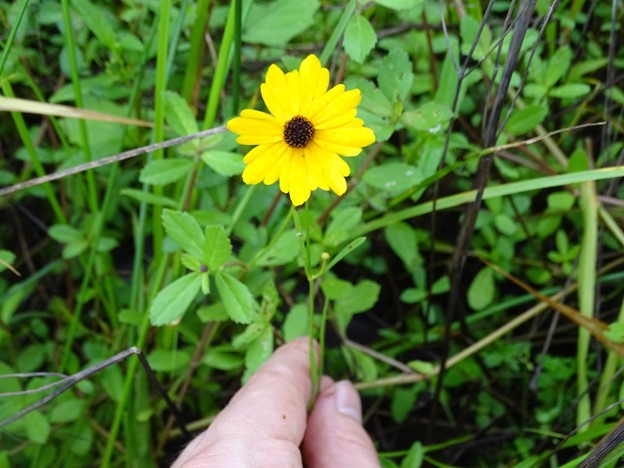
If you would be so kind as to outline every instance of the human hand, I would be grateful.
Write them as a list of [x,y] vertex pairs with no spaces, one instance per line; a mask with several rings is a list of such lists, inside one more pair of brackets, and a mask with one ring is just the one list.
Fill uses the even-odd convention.
[[172,468],[237,467],[302,467],[317,468],[321,467],[358,468],[379,467],[379,462],[371,440],[361,424],[361,403],[358,393],[350,382],[344,381],[334,383],[329,377],[322,377],[321,391],[309,416],[306,409],[312,391],[309,363],[309,343],[307,338],[300,338],[282,346],[274,354],[233,397],[227,407],[217,416],[208,429],[194,439],[175,462]]

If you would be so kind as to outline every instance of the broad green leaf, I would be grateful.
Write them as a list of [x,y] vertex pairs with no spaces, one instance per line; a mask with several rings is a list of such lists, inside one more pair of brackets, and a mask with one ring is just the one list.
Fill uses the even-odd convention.
[[153,194],[153,193],[137,189],[126,188],[119,191],[120,195],[127,196],[139,202],[148,204],[157,205],[165,207],[174,208],[177,206],[176,202],[170,198],[165,196]]
[[401,468],[420,468],[423,463],[425,450],[421,442],[417,441],[412,444],[406,456],[403,460],[401,464]]
[[65,423],[77,420],[82,416],[86,406],[86,401],[76,398],[71,398],[71,399],[63,401],[54,406],[50,412],[50,422],[54,424],[61,423]]
[[[188,103],[179,95],[171,91],[165,91],[164,97],[165,103],[165,119],[167,123],[174,131],[179,136],[189,135],[198,132],[198,128],[197,123]],[[197,139],[194,143],[198,144]]]
[[500,213],[494,217],[494,221],[495,225],[499,231],[503,234],[507,236],[511,236],[515,234],[517,230],[517,226],[515,221],[510,217],[504,213]]
[[306,335],[308,330],[308,307],[304,304],[296,304],[287,314],[283,326],[284,339],[287,343],[298,337]]
[[584,75],[600,69],[604,67],[608,64],[609,59],[606,57],[599,57],[601,58],[588,59],[575,64],[571,68],[567,78],[568,81],[573,82],[580,81]]
[[168,159],[156,160],[149,161],[141,171],[139,179],[141,183],[160,186],[174,182],[178,180],[191,172],[194,164],[193,159],[183,158],[172,158]]
[[112,17],[107,16],[107,10],[100,6],[94,4],[87,0],[82,0],[71,5],[79,12],[82,21],[84,21],[87,27],[107,49],[112,50],[116,49],[116,44],[115,33],[111,21]]
[[278,239],[274,241],[270,248],[262,252],[261,257],[257,260],[256,264],[260,266],[274,266],[283,265],[288,263],[298,256],[298,241],[295,229],[293,229],[282,233]]
[[404,10],[409,9],[422,4],[424,0],[375,0],[375,3],[395,10]]
[[246,285],[242,283],[232,276],[226,273],[220,272],[215,275],[217,289],[228,314],[233,321],[239,323],[251,323],[256,316],[257,306],[251,293]]
[[344,334],[353,314],[363,312],[369,310],[377,301],[381,287],[376,282],[369,280],[364,280],[352,287],[350,291],[335,301],[334,308],[335,315],[340,329]]
[[197,314],[199,318],[202,322],[206,323],[214,321],[220,322],[228,320],[229,318],[225,309],[224,305],[221,303],[215,303],[217,304],[206,305],[202,306],[198,309]]
[[565,76],[570,66],[573,55],[572,51],[568,46],[558,47],[550,59],[543,79],[542,84],[548,88],[554,86],[561,78]]
[[468,289],[467,295],[468,299],[468,303],[473,310],[482,310],[493,302],[495,295],[495,288],[494,273],[492,269],[488,267],[483,267],[475,276],[471,284]]
[[225,261],[230,255],[232,251],[232,247],[229,239],[226,234],[223,226],[219,225],[208,225],[205,230],[205,241],[203,245],[203,253],[202,258],[210,272],[215,272]]
[[55,240],[61,243],[69,244],[78,242],[84,240],[85,236],[83,232],[68,225],[60,224],[51,226],[48,230],[48,234]]
[[193,216],[186,212],[168,210],[164,210],[162,214],[162,220],[166,233],[186,252],[198,259],[203,259],[206,239],[199,224]]
[[492,34],[490,29],[487,25],[480,30],[480,24],[472,15],[466,15],[462,17],[460,25],[460,31],[462,42],[461,50],[463,54],[468,55],[473,47],[474,42],[477,40],[477,34],[481,31],[478,40],[478,44],[472,53],[472,58],[475,60],[480,60],[486,57],[490,50],[492,42]]
[[554,211],[566,212],[571,209],[574,205],[576,201],[576,197],[571,193],[567,191],[560,191],[558,192],[554,192],[548,195],[547,200],[548,209]]
[[390,246],[394,252],[403,262],[408,271],[412,271],[420,257],[418,251],[418,241],[414,229],[407,224],[402,222],[398,222],[390,225],[384,229],[384,234]]
[[14,253],[8,250],[2,249],[0,249],[0,272],[4,271],[7,267],[6,268],[5,264],[11,265],[14,261],[16,257]]
[[366,57],[373,48],[378,40],[374,29],[366,17],[356,14],[350,19],[344,34],[344,46],[345,50],[351,59],[358,63],[362,63]]
[[434,134],[440,133],[453,116],[451,109],[444,105],[434,101],[424,104],[415,110],[405,112],[401,119],[404,124],[410,128],[420,131],[425,131]]
[[217,173],[225,177],[229,177],[242,174],[245,167],[243,160],[240,154],[231,152],[216,150],[212,150],[202,153],[201,157],[202,161]]
[[150,309],[150,320],[152,325],[156,326],[168,324],[181,318],[197,295],[200,289],[202,272],[193,272],[180,278],[160,291],[154,300]]
[[245,355],[245,365],[246,369],[243,378],[243,382],[245,382],[269,359],[273,352],[274,346],[274,333],[272,327],[265,327],[262,333],[248,348]]
[[547,93],[551,97],[565,99],[571,99],[578,98],[587,94],[591,91],[591,87],[584,83],[572,83],[568,84],[565,84],[554,88]]
[[398,387],[392,392],[391,407],[391,414],[395,423],[400,423],[404,422],[414,406],[416,399],[416,394],[414,386],[406,388]]
[[505,132],[513,136],[523,135],[529,132],[539,125],[544,119],[548,113],[548,108],[538,105],[531,105],[521,109],[513,111],[505,127]]
[[320,6],[318,0],[279,0],[268,3],[253,2],[245,23],[242,39],[246,42],[275,46],[282,46],[286,44],[293,38],[304,31],[314,23],[314,15]]
[[158,348],[148,354],[147,358],[150,365],[154,371],[171,372],[186,366],[190,361],[190,356],[188,353],[178,349],[175,350]]
[[79,255],[86,250],[89,245],[88,239],[82,239],[82,240],[66,245],[63,250],[63,258],[66,259],[73,258]]
[[380,165],[367,170],[364,174],[363,181],[369,185],[391,193],[397,193],[402,192],[416,185],[421,182],[423,178],[419,171],[416,167],[400,162],[392,162],[386,164]]
[[387,56],[382,61],[378,76],[379,89],[382,91],[389,101],[394,103],[398,100],[404,100],[407,96],[410,90],[414,76],[412,70],[412,65],[408,55],[403,49],[396,48],[391,50]]
[[24,416],[24,424],[26,428],[26,433],[29,440],[34,443],[39,444],[45,444],[48,440],[50,433],[50,424],[44,415],[36,410],[29,413]]
[[230,345],[222,345],[220,346],[213,346],[209,347],[202,360],[203,363],[212,368],[227,371],[239,370],[244,362],[242,356],[241,356],[233,351]]
[[[259,338],[267,327],[265,323],[253,323],[248,325],[242,333],[234,337],[232,341],[232,346],[236,349],[243,349],[250,345],[254,341]],[[268,327],[270,329],[272,327]]]
[[360,223],[362,216],[362,209],[358,207],[349,207],[342,209],[334,210],[333,217],[325,233],[324,243],[329,246],[336,246],[348,238],[351,230]]

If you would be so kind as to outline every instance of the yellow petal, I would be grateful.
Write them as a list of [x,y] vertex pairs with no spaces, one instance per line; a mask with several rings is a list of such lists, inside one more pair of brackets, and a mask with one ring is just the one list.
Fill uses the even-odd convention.
[[[371,129],[364,127],[341,127],[337,128],[324,130],[317,130],[314,137],[315,141],[322,146],[332,145],[336,147],[342,147],[359,148],[367,146],[375,142],[375,135]],[[337,153],[342,154],[341,151],[336,150]]]
[[344,93],[345,88],[343,84],[338,84],[325,93],[319,96],[311,103],[309,111],[305,116],[311,120],[314,120],[317,114],[325,107],[329,105],[332,101],[343,93]]
[[300,88],[300,81],[299,72],[295,70],[295,71],[290,72],[286,75],[287,93],[287,98],[288,108],[289,112],[291,112],[293,116],[300,114],[301,102],[301,95],[306,93],[308,91]]
[[243,181],[248,184],[256,184],[266,180],[272,169],[281,162],[288,147],[282,144],[276,145],[265,145],[255,148],[246,156],[244,160],[247,165],[243,173]]
[[358,89],[354,89],[339,94],[324,106],[318,109],[316,113],[312,117],[314,121],[320,125],[329,120],[331,120],[338,116],[351,111],[355,109],[361,101],[361,94]]
[[283,157],[283,159],[280,176],[279,177],[279,184],[280,190],[284,193],[288,193],[289,191],[291,179],[291,168],[293,157],[293,149],[287,146],[286,147],[286,151]]
[[282,141],[282,135],[241,135],[236,139],[237,143],[244,145],[260,145],[274,143]]
[[309,113],[314,102],[326,93],[329,82],[329,70],[322,67],[318,58],[314,55],[310,55],[302,61],[299,71],[301,87],[306,92],[302,95],[300,112],[305,116]]
[[247,165],[251,163],[256,159],[260,157],[265,153],[271,151],[275,151],[279,150],[279,146],[284,146],[280,143],[275,143],[271,144],[261,145],[255,147],[246,154],[243,161]]
[[350,172],[350,166],[334,152],[328,151],[313,143],[309,147],[317,162],[321,168],[324,180],[323,185],[329,188],[337,194],[342,195],[346,190],[347,186],[345,178]]
[[280,68],[272,64],[267,72],[265,83],[261,84],[261,93],[264,101],[271,114],[282,122],[286,121],[292,116],[289,110],[289,105],[287,99],[287,90],[286,77]]
[[319,153],[318,145],[310,144],[304,150],[305,159],[309,177],[311,190],[315,190],[317,188],[324,190],[329,190],[329,189],[323,169],[324,164],[323,155]]
[[313,121],[314,129],[319,130],[330,129],[344,126],[351,127],[355,127],[355,117],[357,113],[356,108],[351,110],[343,113],[332,117],[325,120],[321,123],[317,121]]
[[[267,117],[256,118],[255,114],[243,111],[240,117],[232,118],[227,124],[227,128],[231,131],[242,136],[246,135],[275,136],[282,136],[283,132],[283,127],[273,116],[256,111],[259,114]],[[253,117],[249,117],[249,115],[253,115]]]
[[311,192],[305,158],[301,152],[298,154],[294,155],[292,159],[290,171],[290,198],[294,206],[298,206],[302,204],[310,198]]

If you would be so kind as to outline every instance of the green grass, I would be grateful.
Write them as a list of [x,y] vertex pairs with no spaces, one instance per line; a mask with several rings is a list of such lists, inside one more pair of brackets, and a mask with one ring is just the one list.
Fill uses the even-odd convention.
[[[0,374],[39,372],[74,374],[135,345],[143,351],[160,382],[197,431],[205,427],[231,395],[283,341],[303,334],[321,340],[322,353],[313,373],[354,380],[363,397],[366,423],[385,467],[406,466],[416,458],[431,466],[576,466],[621,419],[621,359],[615,351],[624,339],[621,263],[624,244],[622,113],[624,99],[617,80],[624,64],[621,47],[611,46],[624,17],[621,8],[581,0],[558,6],[541,34],[549,3],[538,2],[513,68],[503,67],[515,46],[505,23],[509,2],[456,2],[441,15],[438,0],[361,2],[328,0],[103,2],[0,2],[0,87],[3,96],[59,104],[152,122],[153,128],[5,110],[0,100],[0,186],[4,187],[135,148],[222,125],[244,108],[264,109],[259,88],[270,63],[291,71],[311,52],[331,71],[332,81],[363,92],[358,115],[376,134],[378,143],[349,161],[352,177],[345,197],[316,190],[304,208],[294,210],[276,186],[247,186],[241,180],[243,148],[228,131],[14,192],[0,199]],[[135,356],[91,376],[16,422],[0,428],[0,466],[154,466],[169,463],[186,441]],[[593,321],[609,340],[607,350],[585,328],[551,312],[555,300]],[[54,381],[50,377],[0,378],[0,393],[36,389]],[[43,395],[0,396],[0,422]],[[469,247],[461,250],[459,236],[465,219],[477,218]],[[464,270],[453,292],[450,266],[454,256]],[[512,73],[509,89],[499,90],[505,73]],[[486,133],[497,132],[495,144],[485,148]],[[616,467],[622,458],[615,450],[607,463]],[[175,288],[181,280],[194,295]],[[210,267],[205,275],[195,273],[202,264]],[[160,307],[169,300],[186,307]],[[491,122],[496,105],[502,118]],[[528,294],[521,283],[541,292]],[[514,284],[500,270],[521,281]]]

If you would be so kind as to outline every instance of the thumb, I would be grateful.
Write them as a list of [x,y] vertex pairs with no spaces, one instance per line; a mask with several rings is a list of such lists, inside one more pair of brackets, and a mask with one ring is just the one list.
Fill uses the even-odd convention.
[[302,446],[304,465],[311,468],[342,467],[372,468],[381,466],[372,442],[362,425],[361,408],[360,398],[354,386],[348,381],[342,381],[337,383],[332,383],[324,387],[317,399],[313,410],[310,414]]

